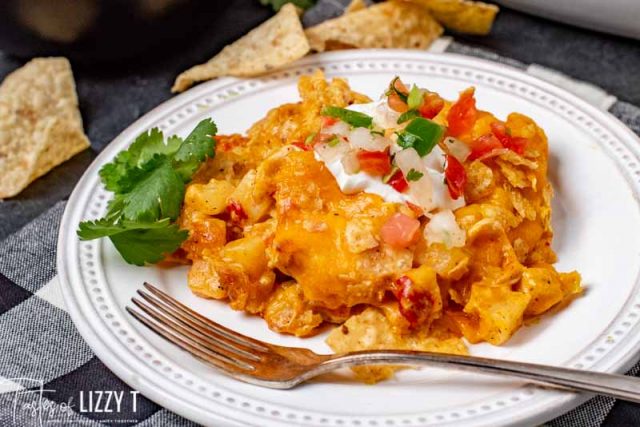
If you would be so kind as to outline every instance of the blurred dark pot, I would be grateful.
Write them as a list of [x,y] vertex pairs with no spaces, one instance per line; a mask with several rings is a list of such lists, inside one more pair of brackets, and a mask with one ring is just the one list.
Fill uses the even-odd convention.
[[169,52],[184,45],[185,41],[211,24],[217,15],[228,5],[228,1],[204,0],[0,0],[0,50],[12,55],[27,58],[38,56],[63,55],[82,63],[88,64],[129,59],[144,54]]

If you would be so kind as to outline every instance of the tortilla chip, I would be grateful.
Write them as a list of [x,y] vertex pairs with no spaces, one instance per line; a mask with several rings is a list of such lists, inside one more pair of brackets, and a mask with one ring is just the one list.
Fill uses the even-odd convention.
[[178,76],[172,89],[173,92],[181,92],[191,87],[194,83],[224,76],[249,77],[260,75],[284,66],[304,56],[309,50],[309,45],[305,36],[296,7],[289,3],[283,6],[277,14],[238,40],[224,48],[221,52],[206,63],[191,68]]
[[[326,342],[336,354],[362,350],[391,349],[398,349],[436,352],[452,354],[468,354],[466,346],[460,337],[448,330],[442,322],[436,321],[428,331],[417,331],[410,334],[400,334],[395,330],[391,321],[377,308],[369,307],[359,314],[352,316],[342,325],[335,328],[327,337]],[[363,366],[351,368],[358,379],[367,383],[374,383],[391,377],[395,371],[401,368],[400,366]]]
[[0,172],[0,199],[15,196],[37,178],[89,146],[89,141],[83,131],[82,120],[79,110],[74,80],[69,62],[64,58],[37,58],[10,74],[0,86]]
[[426,49],[443,31],[442,27],[432,18],[427,9],[419,5],[406,2],[390,1],[373,5],[364,9],[349,13],[310,28],[305,31],[310,45],[313,50],[320,51],[330,50],[338,48],[405,48]]
[[479,35],[485,35],[489,33],[493,24],[496,15],[499,10],[497,6],[480,2],[464,0],[407,0],[424,6],[430,11],[434,18],[448,29],[458,32]]
[[364,0],[352,0],[350,4],[346,8],[344,13],[346,14],[358,11],[367,8],[367,5]]

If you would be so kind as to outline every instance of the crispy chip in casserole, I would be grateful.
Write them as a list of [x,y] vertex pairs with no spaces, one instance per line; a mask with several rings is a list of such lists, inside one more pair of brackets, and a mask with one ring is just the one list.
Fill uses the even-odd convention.
[[0,187],[0,199],[15,196],[34,180],[89,146],[89,142],[84,133],[75,88],[75,84],[69,62],[64,58],[36,58],[8,76],[0,87]]
[[414,3],[420,4],[426,7],[436,20],[448,29],[463,33],[485,35],[489,33],[493,24],[496,15],[499,10],[497,6],[481,2],[464,0],[408,0]]
[[[191,234],[182,247],[184,258],[193,261],[188,283],[196,295],[212,298],[226,298],[232,308],[262,316],[273,331],[304,337],[318,333],[326,323],[343,323],[330,333],[327,342],[336,353],[370,349],[406,349],[465,354],[464,340],[501,345],[532,318],[563,307],[582,292],[578,273],[558,273],[552,264],[556,257],[551,245],[551,188],[547,178],[548,143],[543,130],[531,119],[514,112],[503,123],[510,136],[527,139],[521,154],[506,150],[494,157],[464,162],[467,177],[465,205],[454,210],[456,223],[467,235],[464,247],[452,247],[430,241],[423,231],[430,220],[421,218],[416,238],[409,246],[393,247],[381,234],[382,227],[399,212],[412,218],[417,214],[407,205],[390,203],[372,193],[344,194],[330,170],[308,149],[323,130],[322,112],[325,106],[343,107],[371,100],[352,91],[345,80],[326,81],[321,71],[299,79],[300,102],[277,106],[250,128],[245,137],[237,135],[217,136],[216,157],[207,162],[187,191],[180,222]],[[501,121],[489,112],[479,111],[472,130],[460,140],[471,145],[475,139],[493,132],[492,125]],[[357,378],[371,383],[386,379],[403,366],[354,367]],[[447,102],[433,120],[447,127],[451,102]],[[245,214],[241,220],[226,212],[230,200]],[[323,41],[325,48],[348,43],[349,39]],[[353,17],[371,9],[349,12]],[[389,2],[382,10],[399,7]],[[400,7],[418,7],[407,2]]]
[[309,50],[309,46],[301,25],[297,10],[292,4],[286,4],[276,15],[251,31],[243,37],[226,47],[217,55],[204,64],[195,66],[180,74],[177,78],[172,89],[173,92],[181,92],[189,88],[195,83],[223,76],[251,77],[266,73],[286,65],[304,56]]
[[338,47],[343,48],[406,48],[425,49],[443,32],[442,27],[432,18],[427,9],[419,5],[405,2],[393,1],[388,1],[329,20],[310,28],[305,31],[312,49],[320,52]]
[[[462,340],[444,327],[441,323],[435,322],[429,331],[421,331],[408,334],[400,335],[395,332],[392,324],[388,319],[379,309],[371,307],[359,314],[352,316],[341,326],[336,327],[328,336],[326,341],[335,353],[341,353],[359,350],[382,349],[400,349],[439,352],[453,354],[467,354],[467,348]],[[355,374],[360,380],[369,383],[374,383],[388,378],[400,367],[390,366],[369,366],[352,368]]]

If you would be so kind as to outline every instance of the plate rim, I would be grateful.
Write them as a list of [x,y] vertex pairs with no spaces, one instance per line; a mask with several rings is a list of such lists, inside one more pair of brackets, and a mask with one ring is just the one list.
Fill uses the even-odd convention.
[[[225,78],[205,83],[162,103],[131,124],[103,149],[82,176],[67,203],[60,227],[57,255],[57,265],[64,300],[73,321],[85,341],[108,367],[133,388],[137,388],[147,397],[165,407],[186,417],[205,424],[214,421],[224,422],[230,425],[243,425],[232,419],[217,414],[221,419],[213,420],[210,413],[186,412],[183,401],[176,400],[174,394],[152,388],[153,384],[148,384],[138,375],[133,374],[125,361],[121,359],[117,352],[95,337],[91,321],[85,316],[72,291],[67,262],[67,238],[74,234],[75,224],[71,219],[76,202],[83,194],[82,189],[94,178],[98,167],[120,150],[118,146],[132,140],[142,128],[155,121],[167,111],[173,111],[219,88],[247,81],[234,78]],[[517,68],[473,57],[448,53],[434,54],[420,51],[398,50],[362,50],[345,52],[333,52],[310,56],[283,70],[277,71],[259,80],[266,81],[288,79],[292,70],[319,63],[328,64],[338,61],[375,60],[381,54],[401,60],[405,59],[429,62],[448,62],[452,65],[469,66],[491,72],[497,68],[511,78],[536,86],[561,98],[590,115],[600,118],[600,122],[608,125],[607,130],[615,135],[621,134],[640,143],[639,138],[613,115],[598,109],[563,89],[529,75]],[[534,409],[526,412],[531,414],[510,419],[511,423],[530,422],[544,422],[578,405],[590,397],[585,395],[556,393],[555,404],[550,406],[544,404],[545,410]],[[618,364],[616,371],[630,368],[640,356],[640,341],[619,358],[622,362]],[[640,148],[623,144],[636,158],[640,157]],[[253,414],[256,422],[265,420]],[[518,411],[519,416],[526,411]]]

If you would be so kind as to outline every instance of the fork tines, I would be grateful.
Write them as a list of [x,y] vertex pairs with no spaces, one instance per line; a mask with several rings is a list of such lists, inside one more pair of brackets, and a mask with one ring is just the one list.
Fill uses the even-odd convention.
[[259,362],[261,358],[260,353],[270,351],[267,347],[253,339],[237,333],[226,328],[195,312],[157,288],[145,281],[144,286],[147,291],[139,290],[137,292],[141,299],[133,297],[132,301],[144,314],[130,307],[125,307],[128,312],[147,327],[162,337],[203,360],[221,369],[235,371],[244,371],[248,374],[255,369],[253,362]]

